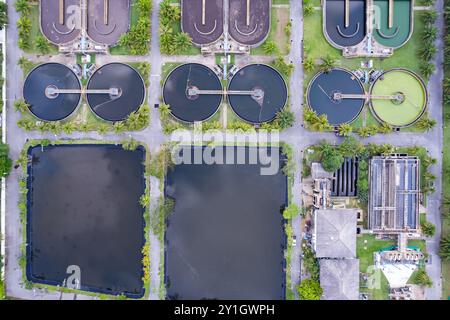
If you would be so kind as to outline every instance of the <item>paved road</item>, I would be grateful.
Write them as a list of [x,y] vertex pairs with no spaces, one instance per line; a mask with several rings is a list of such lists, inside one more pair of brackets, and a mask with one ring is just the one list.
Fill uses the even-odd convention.
[[443,28],[444,24],[443,17],[443,0],[437,0],[435,4],[435,9],[439,14],[436,24],[439,30],[439,34],[437,44],[437,54],[433,62],[436,67],[436,71],[432,76],[428,88],[430,96],[430,116],[438,121],[436,128],[428,134],[429,140],[428,146],[433,146],[429,150],[432,156],[439,159],[438,165],[431,168],[431,172],[439,178],[436,182],[436,192],[429,197],[427,207],[427,219],[436,225],[436,233],[431,239],[427,239],[427,249],[431,256],[432,260],[432,264],[426,267],[427,272],[433,280],[434,284],[433,287],[426,290],[426,297],[431,300],[440,299],[442,295],[441,260],[438,254],[441,234],[441,218],[440,209],[442,198],[442,163],[443,141],[442,88],[442,84],[444,76],[443,71],[443,53],[444,49],[443,38]]
[[[58,139],[75,139],[86,138],[119,142],[129,136],[146,143],[150,148],[151,152],[155,152],[168,138],[161,133],[161,125],[157,111],[152,106],[160,101],[161,66],[166,62],[195,62],[211,64],[215,58],[204,58],[199,56],[173,57],[161,56],[159,49],[158,20],[158,11],[160,0],[153,0],[151,55],[143,57],[98,56],[96,61],[100,64],[111,62],[149,61],[151,65],[151,73],[149,95],[149,103],[151,107],[151,125],[143,131],[119,134],[110,133],[103,135],[94,132],[88,133],[77,132],[70,135],[61,134]],[[302,126],[303,72],[301,64],[301,47],[303,26],[301,1],[291,0],[292,38],[292,46],[289,58],[296,66],[291,82],[291,95],[292,111],[296,114],[297,121],[295,125],[280,135],[281,140],[290,144],[294,148],[297,165],[293,189],[295,203],[301,206],[301,152],[307,147],[326,139],[335,143],[343,140],[330,133],[319,133],[306,131]],[[6,227],[6,244],[7,248],[6,271],[6,280],[7,292],[9,296],[28,299],[60,299],[59,293],[35,293],[22,287],[22,271],[18,264],[20,253],[19,249],[23,238],[17,205],[18,201],[18,181],[22,169],[14,170],[7,180]],[[419,145],[427,147],[431,155],[440,161],[430,170],[439,177],[436,186],[441,191],[442,153],[442,132],[441,87],[442,71],[439,67],[429,83],[430,96],[430,116],[438,121],[438,126],[427,134],[405,133],[398,133],[386,135],[378,135],[362,140],[367,143],[390,143],[397,146],[408,146]],[[25,132],[18,128],[16,123],[20,116],[13,108],[13,101],[21,96],[23,81],[20,76],[9,76],[7,86],[7,99],[6,106],[9,110],[7,118],[8,142],[11,148],[11,156],[15,161],[27,139],[54,138],[51,133],[41,134],[37,132]],[[428,219],[436,224],[438,233],[434,238],[427,241],[427,247],[433,258],[433,264],[426,267],[436,285],[426,293],[429,299],[439,299],[441,295],[440,274],[440,263],[436,255],[440,228],[440,208],[441,192],[437,192],[429,197],[428,206]],[[18,17],[12,6],[13,0],[9,0],[9,20],[7,48],[7,75],[19,75],[23,73],[17,65],[17,60],[23,54],[17,47],[17,35],[16,22]],[[159,299],[160,280],[159,275],[159,264],[161,245],[154,235],[150,234],[151,246],[151,290],[149,299]],[[293,249],[291,276],[293,288],[300,282],[300,258],[301,250],[298,246]],[[159,195],[159,181],[151,179],[151,202],[153,210]],[[36,61],[56,61],[67,62],[67,58],[62,56],[50,57],[29,57]],[[239,60],[240,64],[252,61],[264,62],[268,59],[264,57],[244,57]],[[301,218],[293,220],[294,235],[301,239],[300,228]],[[436,64],[440,66],[442,59],[442,53],[436,59]],[[73,295],[63,294],[62,299],[72,299]],[[88,296],[78,295],[77,299],[93,299]],[[437,0],[436,6],[442,9],[442,0]],[[437,23],[442,24],[442,16]],[[441,53],[442,43],[438,43]]]

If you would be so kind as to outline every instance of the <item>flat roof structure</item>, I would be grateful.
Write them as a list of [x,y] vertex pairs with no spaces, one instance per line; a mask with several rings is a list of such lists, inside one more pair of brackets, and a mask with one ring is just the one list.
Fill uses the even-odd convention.
[[314,233],[313,237],[314,248],[317,258],[356,258],[356,236],[357,210],[351,209],[324,209],[322,210],[316,210],[314,217]]
[[319,263],[320,267],[320,284],[323,290],[322,300],[359,300],[359,259],[320,259]]
[[267,37],[270,31],[271,0],[229,0],[229,13],[228,30],[231,37],[237,42],[244,45],[256,46],[262,43]]
[[224,13],[223,0],[182,0],[181,25],[183,32],[188,33],[191,38],[193,43],[200,46],[210,44],[218,40],[222,36],[224,29]]
[[340,168],[333,174],[331,192],[331,196],[338,197],[352,197],[356,196],[357,192],[357,185],[358,167],[356,158],[345,158],[344,162]]
[[368,208],[369,220],[369,228],[378,232],[405,232],[416,231],[419,227],[420,178],[420,161],[418,157],[397,155],[392,155],[388,156],[383,156],[373,157],[370,162],[369,175],[370,182],[369,204]]

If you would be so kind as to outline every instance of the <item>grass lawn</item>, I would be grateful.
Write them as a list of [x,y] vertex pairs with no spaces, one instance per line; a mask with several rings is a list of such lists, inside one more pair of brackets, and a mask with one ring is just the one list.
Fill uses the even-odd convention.
[[[447,168],[450,168],[450,109],[447,105],[443,110],[444,128],[444,132],[443,145],[444,149],[443,158],[443,191],[444,197],[450,197],[450,170]],[[442,295],[444,299],[450,298],[450,262],[443,261],[442,264],[443,291]],[[447,214],[447,216],[443,216],[442,223],[442,235],[450,236],[450,219]],[[448,206],[444,206],[443,211],[445,210],[448,212],[449,209]],[[446,77],[450,76],[448,71]]]
[[[40,25],[39,26],[40,21],[39,12],[39,6],[36,2],[36,4],[30,4],[30,12],[29,16],[31,23],[31,28],[29,38],[30,44],[30,48],[26,50],[23,50],[27,53],[32,54],[40,54],[37,49],[34,40],[39,36],[43,36],[41,32]],[[58,54],[58,49],[55,45],[51,44],[50,45],[50,50],[49,54],[54,55]]]
[[[357,238],[357,257],[360,261],[360,272],[367,273],[369,266],[374,266],[374,260],[373,253],[374,253],[382,249],[396,244],[396,242],[392,240],[381,240],[375,239],[375,236],[371,235],[364,235]],[[367,293],[371,293],[371,299],[376,300],[384,300],[388,299],[389,289],[388,281],[387,280],[382,272],[380,272],[380,285],[378,289],[361,288],[361,292]]]
[[[290,9],[285,7],[281,8],[272,7],[271,12],[271,28],[268,36],[265,42],[272,41],[276,43],[281,55],[287,55],[289,52],[289,45],[290,40],[285,32],[285,28],[290,20]],[[268,55],[263,51],[264,43],[256,48],[251,49],[251,55]]]
[[[136,6],[136,1],[132,1],[131,8],[131,13],[130,28],[136,24],[139,18],[139,12],[137,4]],[[129,50],[126,46],[116,45],[118,46],[111,47],[110,50],[110,54],[113,55],[128,55],[130,54]]]
[[4,284],[1,280],[0,283],[0,300],[4,300],[5,298],[5,291]]

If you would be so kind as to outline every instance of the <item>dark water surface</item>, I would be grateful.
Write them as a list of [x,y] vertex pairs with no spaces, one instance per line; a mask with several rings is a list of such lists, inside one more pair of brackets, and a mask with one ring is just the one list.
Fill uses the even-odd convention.
[[29,154],[34,158],[29,168],[29,208],[28,219],[27,278],[34,282],[58,285],[67,277],[66,270],[69,265],[78,265],[81,270],[81,289],[114,294],[126,293],[134,298],[143,294],[141,251],[144,243],[144,229],[143,210],[139,203],[139,198],[144,192],[143,166],[144,152],[141,148],[134,152],[122,150],[121,146],[101,145],[63,145],[46,147],[43,153],[40,146],[30,149]]
[[210,95],[200,95],[192,97],[188,97],[188,88],[194,88],[204,90],[222,90],[222,85],[217,75],[209,68],[200,64],[192,63],[179,66],[170,73],[165,82],[163,90],[163,98],[165,103],[169,105],[173,116],[183,121],[189,122],[202,121],[211,117],[218,109],[222,100],[222,94]]
[[116,88],[120,90],[120,96],[116,97],[106,94],[87,94],[87,100],[93,112],[103,119],[110,121],[120,121],[124,120],[132,113],[138,110],[145,98],[145,85],[142,78],[136,70],[129,65],[118,63],[112,63],[103,66],[97,70],[95,72],[90,79],[87,88],[88,90]]
[[[261,165],[197,165],[181,164],[170,171],[167,178],[166,195],[175,199],[174,212],[169,216],[166,234],[166,280],[168,296],[174,299],[284,299],[283,247],[285,242],[283,227],[282,209],[286,203],[287,191],[286,177],[279,171],[276,175],[266,176],[260,175]],[[237,149],[230,147],[225,152],[230,152]]]
[[331,125],[338,125],[342,123],[347,123],[353,121],[360,113],[364,105],[364,99],[356,98],[337,100],[334,99],[334,93],[349,94],[364,94],[364,89],[360,81],[350,72],[346,70],[337,68],[327,72],[322,72],[316,75],[309,86],[307,96],[309,105],[319,116],[325,114],[328,120]]
[[350,0],[349,3],[350,6],[349,11],[349,26],[345,28],[345,0],[326,0],[326,5],[325,9],[326,17],[326,31],[329,37],[334,43],[336,45],[340,47],[353,46],[359,44],[364,38],[366,34],[365,6],[366,4],[365,0]]
[[53,98],[47,97],[45,91],[47,87],[51,87],[61,89],[71,89],[80,90],[81,86],[79,80],[75,74],[71,69],[64,65],[56,63],[47,63],[39,66],[32,70],[25,80],[23,92],[25,101],[30,105],[30,110],[34,115],[43,120],[52,121],[62,120],[74,112],[79,103],[81,95],[79,93],[69,94],[60,94]]
[[246,121],[253,123],[260,123],[273,120],[276,116],[277,112],[281,110],[285,105],[287,100],[287,87],[281,75],[274,69],[266,65],[258,64],[252,64],[240,69],[232,78],[229,85],[229,90],[234,90],[243,91],[259,89],[264,91],[264,98],[258,102],[249,95],[229,95],[228,97],[230,104],[237,115]]

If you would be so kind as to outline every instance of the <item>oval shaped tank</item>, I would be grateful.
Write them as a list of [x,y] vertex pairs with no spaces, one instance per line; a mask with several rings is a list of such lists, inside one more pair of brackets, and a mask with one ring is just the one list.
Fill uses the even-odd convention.
[[135,69],[128,65],[120,63],[112,63],[103,66],[95,71],[89,80],[87,87],[87,100],[89,105],[94,113],[101,118],[108,121],[123,121],[132,113],[137,111],[143,103],[145,98],[145,85],[143,79]]
[[[80,102],[81,94],[81,85],[79,80],[75,73],[68,67],[64,65],[56,63],[48,63],[37,66],[29,73],[25,81],[23,91],[23,95],[26,102],[29,106],[29,110],[38,118],[45,121],[56,121],[64,119],[74,112]],[[58,90],[74,90],[71,92],[58,92]]]
[[231,106],[235,113],[242,119],[251,123],[261,123],[270,121],[275,119],[277,112],[284,108],[287,100],[287,86],[282,76],[274,68],[261,64],[251,64],[239,70],[232,78],[229,84],[228,91],[228,99]]
[[193,63],[178,66],[168,75],[165,81],[163,89],[163,99],[165,104],[169,105],[173,116],[182,121],[191,123],[206,120],[215,114],[221,104],[222,98],[222,85],[217,75],[209,68],[204,65]]
[[345,123],[349,123],[356,119],[365,104],[364,87],[358,78],[351,72],[344,69],[336,68],[330,71],[318,73],[311,81],[308,87],[307,94],[308,106],[319,115],[326,114],[329,124],[336,126]]

